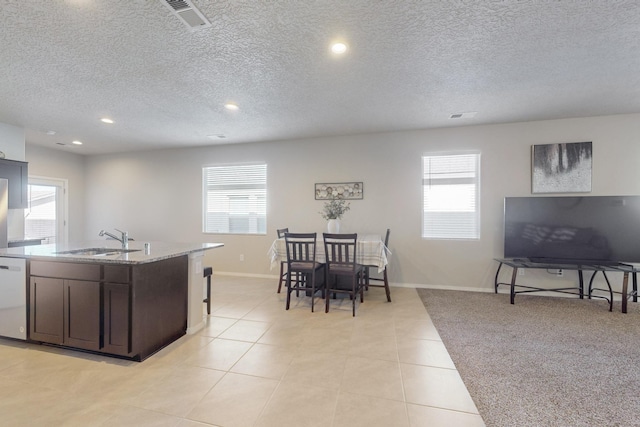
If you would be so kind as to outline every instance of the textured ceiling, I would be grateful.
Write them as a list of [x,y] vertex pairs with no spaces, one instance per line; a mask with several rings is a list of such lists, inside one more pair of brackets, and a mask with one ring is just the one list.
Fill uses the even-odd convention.
[[[211,27],[192,32],[159,0],[0,0],[0,121],[27,128],[27,142],[84,154],[336,135],[640,112],[640,2],[636,0],[429,0],[193,0],[193,4],[211,21]],[[350,45],[347,54],[339,58],[329,52],[329,43],[340,38]],[[477,111],[474,118],[448,119],[452,113]],[[224,102],[236,102],[241,110],[232,113],[223,108]],[[98,118],[109,115],[117,123],[105,126]],[[66,146],[73,138],[84,142],[83,147]],[[211,134],[226,134],[226,139],[208,139]],[[55,136],[45,135],[47,130],[56,130]]]

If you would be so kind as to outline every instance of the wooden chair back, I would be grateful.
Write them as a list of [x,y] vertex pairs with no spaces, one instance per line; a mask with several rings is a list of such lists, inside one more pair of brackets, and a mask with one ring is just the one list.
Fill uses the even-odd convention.
[[356,271],[357,267],[357,234],[337,234],[323,233],[326,261],[329,274],[352,273]]
[[317,233],[288,233],[287,231],[284,235],[286,245],[287,261],[290,267],[295,263],[313,263],[316,259],[316,241]]
[[289,232],[289,229],[287,228],[283,228],[281,229],[277,229],[277,234],[278,238],[283,238],[285,234]]

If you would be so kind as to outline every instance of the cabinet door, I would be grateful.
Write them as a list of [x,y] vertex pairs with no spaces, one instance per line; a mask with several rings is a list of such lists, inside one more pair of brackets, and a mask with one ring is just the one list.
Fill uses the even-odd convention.
[[75,347],[96,351],[100,349],[100,286],[99,282],[76,280],[64,280],[64,344]]
[[64,328],[63,317],[63,306],[64,302],[63,291],[63,279],[32,277],[30,281],[30,322],[29,339],[56,344],[63,344],[63,332]]
[[104,342],[102,351],[125,356],[130,354],[131,350],[130,284],[123,284],[105,283],[103,287],[103,304],[104,326]]
[[28,164],[24,162],[5,159],[0,159],[0,177],[8,179],[8,185],[9,189],[8,194],[8,209],[23,209],[28,207],[27,195],[28,175]]

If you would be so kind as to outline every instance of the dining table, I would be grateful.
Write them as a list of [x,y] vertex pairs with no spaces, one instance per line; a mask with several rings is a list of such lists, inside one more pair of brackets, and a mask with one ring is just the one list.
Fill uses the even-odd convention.
[[[377,267],[378,272],[382,272],[387,264],[391,253],[385,245],[380,234],[358,234],[357,239],[357,250],[356,259],[358,264]],[[287,258],[285,237],[275,239],[268,252],[271,262],[270,269],[279,268],[281,262],[286,262]],[[316,262],[325,263],[326,258],[322,234],[320,234],[316,240]]]

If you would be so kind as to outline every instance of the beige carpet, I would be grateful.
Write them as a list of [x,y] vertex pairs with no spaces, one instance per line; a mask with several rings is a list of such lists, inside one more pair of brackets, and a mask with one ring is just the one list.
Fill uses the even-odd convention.
[[627,314],[620,313],[620,302],[614,304],[614,312],[609,312],[606,301],[520,295],[516,296],[515,305],[509,305],[509,295],[418,289],[420,296],[487,426],[640,426],[640,303],[631,303]]

